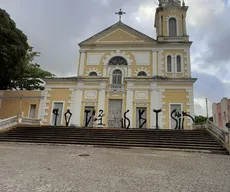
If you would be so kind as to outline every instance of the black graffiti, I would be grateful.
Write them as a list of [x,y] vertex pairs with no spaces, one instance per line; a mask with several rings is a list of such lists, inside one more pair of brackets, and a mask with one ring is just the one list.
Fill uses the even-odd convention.
[[104,124],[103,123],[103,119],[104,115],[105,115],[103,110],[101,110],[103,109],[99,110],[99,113],[97,118],[94,118],[94,121],[98,121],[98,124],[96,125],[106,125]]
[[[193,123],[195,123],[195,119],[190,115],[186,112],[182,111],[182,113],[183,117],[188,117],[192,119]],[[184,118],[183,118],[182,125],[182,129],[184,129]]]
[[[97,120],[98,122],[97,126],[98,125],[106,125],[104,124],[103,123],[103,118],[105,115],[103,110],[101,110],[103,109],[99,110],[99,113],[97,117],[95,117],[96,112],[94,109],[93,111],[89,110],[85,110],[85,115],[86,113],[85,118],[85,127],[88,127],[89,123],[92,121],[96,122]],[[92,115],[89,116],[89,113],[92,112]]]
[[143,118],[142,115],[147,111],[144,109],[140,110],[138,110],[139,114],[139,128],[143,128],[147,121],[146,118]]
[[52,111],[54,115],[55,119],[54,126],[58,125],[57,124],[57,117],[59,114],[58,113],[59,109],[53,109],[53,111]]
[[[89,127],[88,126],[90,122],[93,118],[95,114],[95,110],[91,111],[92,110],[85,110],[85,127]],[[92,112],[92,115],[89,116],[89,113]]]
[[[124,114],[124,124],[122,123],[123,124],[122,127],[126,128],[124,129],[129,129],[130,125],[130,119],[126,116],[129,111],[128,109]],[[128,120],[128,125],[126,125],[126,123]],[[124,125],[124,126],[123,127],[123,125]]]
[[[66,123],[66,126],[69,126],[69,123],[72,116],[72,114],[69,109],[68,109],[66,113],[64,115]],[[67,116],[68,114],[69,116],[70,117]]]
[[159,113],[162,112],[162,109],[156,110],[154,108],[153,112],[156,113],[156,129],[159,129],[158,119],[159,117]]
[[181,113],[175,109],[171,112],[171,117],[176,123],[175,127],[173,128],[176,129],[184,129],[184,125],[185,117],[188,117],[192,119],[193,123],[195,122],[194,118],[186,112],[182,111],[182,113]]

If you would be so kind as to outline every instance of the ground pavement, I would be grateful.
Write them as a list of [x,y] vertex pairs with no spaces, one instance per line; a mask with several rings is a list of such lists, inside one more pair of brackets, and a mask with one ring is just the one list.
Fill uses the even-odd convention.
[[156,151],[145,149],[124,149],[96,148],[84,146],[59,146],[19,144],[0,144],[0,191],[3,192],[101,192],[182,192],[230,192],[230,156],[177,152]]

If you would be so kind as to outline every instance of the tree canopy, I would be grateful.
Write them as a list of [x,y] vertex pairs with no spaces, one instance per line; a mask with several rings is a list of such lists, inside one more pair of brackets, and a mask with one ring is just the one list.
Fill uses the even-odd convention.
[[36,89],[43,89],[42,82],[44,81],[40,80],[45,77],[50,77],[55,76],[47,71],[41,69],[39,64],[33,63],[34,58],[41,55],[39,52],[34,52],[32,47],[27,43],[27,37],[21,30],[17,28],[15,22],[11,19],[9,14],[4,10],[0,8],[0,90],[11,89],[25,89],[29,90]]
[[199,124],[200,123],[205,123],[207,121],[207,117],[206,117],[199,115],[200,116],[195,116],[195,123]]

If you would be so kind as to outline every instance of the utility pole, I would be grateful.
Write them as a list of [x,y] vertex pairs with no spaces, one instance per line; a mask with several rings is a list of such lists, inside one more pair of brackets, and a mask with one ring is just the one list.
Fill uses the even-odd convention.
[[208,117],[208,101],[206,97],[206,107],[207,119]]

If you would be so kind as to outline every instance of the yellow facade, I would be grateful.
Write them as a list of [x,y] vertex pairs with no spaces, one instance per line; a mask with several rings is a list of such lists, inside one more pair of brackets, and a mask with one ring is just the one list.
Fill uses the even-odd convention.
[[[90,127],[118,128],[126,126],[130,123],[129,128],[150,128],[173,129],[179,121],[177,115],[186,112],[194,117],[193,89],[193,85],[196,79],[191,77],[190,49],[191,43],[187,34],[186,25],[186,14],[188,7],[180,4],[180,1],[176,0],[171,1],[161,0],[159,6],[156,11],[155,22],[155,26],[157,33],[156,40],[126,25],[120,21],[80,43],[79,42],[80,50],[77,77],[55,78],[45,79],[46,83],[45,90],[41,92],[42,97],[39,110],[36,114],[42,119],[44,124],[61,125],[65,125],[64,113],[69,109],[72,113],[70,124],[81,127],[89,126]],[[184,116],[184,128],[189,130],[192,126],[192,122],[190,118]],[[28,106],[22,105],[25,116],[28,115]],[[160,110],[157,123],[155,110]],[[171,114],[175,108],[175,119],[172,120]],[[55,109],[59,112],[55,119],[54,113]],[[4,98],[2,106],[7,104]]]
[[29,117],[29,113],[31,105],[36,105],[35,116],[35,118],[38,118],[38,114],[40,102],[42,98],[41,95],[41,91],[2,91],[1,97],[0,100],[0,119],[4,119],[7,118],[21,114],[25,117]]

